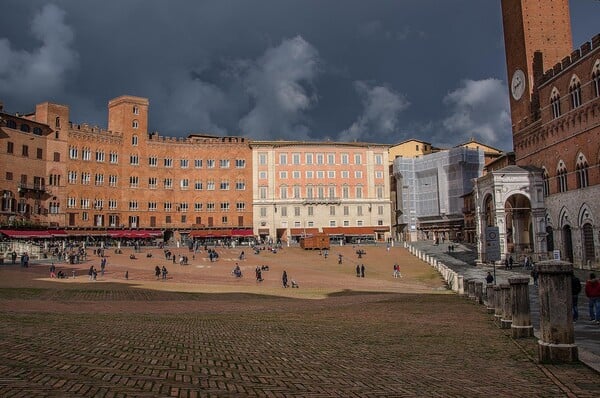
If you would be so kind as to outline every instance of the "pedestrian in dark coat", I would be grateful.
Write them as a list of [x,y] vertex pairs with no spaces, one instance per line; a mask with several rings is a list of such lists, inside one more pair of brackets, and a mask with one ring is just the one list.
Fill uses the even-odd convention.
[[282,283],[284,288],[287,288],[288,286],[288,278],[287,273],[284,269],[282,276]]

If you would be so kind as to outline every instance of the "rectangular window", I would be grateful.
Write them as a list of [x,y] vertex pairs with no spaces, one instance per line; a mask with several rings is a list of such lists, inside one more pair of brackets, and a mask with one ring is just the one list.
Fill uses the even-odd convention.
[[173,159],[169,158],[165,158],[164,161],[164,167],[168,168],[172,168],[173,166]]
[[325,164],[324,163],[324,154],[318,153],[316,156],[316,164],[319,165]]
[[156,211],[157,209],[157,203],[155,202],[148,202],[148,211]]
[[179,210],[182,212],[187,212],[189,209],[189,204],[187,202],[183,202],[179,204]]
[[188,168],[189,166],[189,160],[187,159],[180,159],[180,168]]
[[300,177],[300,171],[293,171],[292,174],[292,178],[295,179],[299,179]]
[[22,156],[23,156],[27,157],[28,155],[28,146],[26,145],[22,145]]
[[112,164],[117,164],[118,162],[118,153],[114,152],[110,152],[109,157],[109,162]]
[[236,190],[245,190],[245,182],[243,181],[237,181],[236,184]]
[[96,151],[96,161],[99,162],[104,162],[105,160],[105,153],[102,151]]
[[230,185],[229,181],[224,180],[226,181],[220,181],[220,190],[228,190],[230,189]]
[[80,201],[80,205],[82,209],[89,209],[90,207],[90,200],[88,199],[81,199]]
[[53,161],[56,162],[60,162],[60,153],[58,152],[54,152],[53,157]]
[[384,164],[383,163],[383,155],[379,154],[375,155],[375,164],[380,165]]
[[306,171],[306,178],[308,179],[312,179],[313,177],[313,171]]
[[356,171],[355,172],[355,178],[360,179],[362,178],[362,171],[358,170]]
[[215,160],[213,159],[209,159],[206,161],[207,167],[207,168],[211,168],[211,169],[215,167]]
[[357,166],[358,165],[362,164],[362,158],[361,154],[355,154],[354,157],[354,162]]
[[349,214],[349,206],[344,206],[343,209],[343,214],[344,216],[348,216]]
[[221,204],[220,202],[220,207],[221,211],[229,211],[230,207],[230,206],[229,202],[222,202]]
[[148,182],[148,187],[151,189],[156,189],[157,187],[157,182],[158,178],[156,177],[149,177]]
[[266,171],[263,171],[259,172],[259,179],[267,179],[267,173]]
[[294,216],[296,217],[300,217],[301,215],[301,211],[300,207],[294,207]]
[[363,194],[363,190],[361,186],[357,186],[356,189],[356,196],[354,196],[358,199],[362,198]]
[[168,178],[164,179],[164,188],[167,189],[172,189],[173,187],[173,180],[171,178]]
[[341,164],[347,165],[349,162],[349,155],[347,153],[343,153],[342,155],[341,153]]
[[69,197],[67,200],[67,207],[70,208],[75,208],[76,206],[76,198],[72,197]]
[[265,207],[261,207],[263,208],[260,208],[260,217],[266,217],[267,215],[267,209]]
[[245,211],[245,203],[243,202],[237,202],[236,205],[236,211]]
[[166,212],[170,212],[172,209],[172,203],[170,202],[165,202],[164,205],[164,211]]
[[267,187],[259,187],[259,199],[263,199],[263,200],[267,199]]
[[363,210],[362,206],[357,206],[357,216],[363,216]]
[[117,186],[117,182],[118,178],[116,175],[109,175],[109,185],[113,187],[115,187]]
[[308,206],[307,209],[308,216],[313,216],[314,214],[314,210],[313,206]]
[[349,171],[346,170],[341,172],[341,177],[344,179],[348,179],[349,177]]
[[384,213],[384,206],[378,206],[378,215],[383,215]]
[[12,142],[7,142],[7,152],[8,154],[12,154],[14,151],[14,143]]
[[203,185],[202,181],[196,180],[198,181],[195,181],[194,185],[194,189],[197,190],[201,190],[203,189]]
[[150,167],[157,167],[158,163],[158,158],[155,156],[151,156],[153,157],[149,157],[149,162],[148,162]]
[[280,186],[280,198],[283,199],[287,199],[287,188],[286,186],[282,186],[281,188]]
[[202,159],[195,159],[194,164],[195,168],[201,168],[203,167],[203,163]]
[[138,155],[130,155],[130,165],[139,165],[139,159]]
[[226,159],[220,159],[219,163],[219,167],[222,168],[229,168],[230,166],[230,160]]
[[287,217],[287,207],[281,207],[281,216],[283,217]]
[[36,155],[38,160],[39,159],[43,159],[43,152],[42,148],[37,148]]
[[95,185],[98,186],[102,186],[104,182],[104,178],[103,174],[96,174],[95,177]]
[[287,171],[280,171],[280,179],[287,179]]
[[329,215],[331,216],[335,216],[336,211],[336,207],[334,206],[330,206],[329,209]]
[[68,181],[70,184],[74,184],[77,183],[77,172],[75,171],[69,171],[68,174]]
[[180,180],[180,189],[185,190],[187,190],[189,187],[189,180],[187,179],[184,179]]
[[325,173],[324,171],[320,170],[321,171],[317,171],[317,179],[324,179]]
[[306,160],[306,164],[308,165],[312,165],[313,163],[313,154],[311,153],[306,153],[305,156]]
[[211,180],[210,179],[207,183],[207,190],[215,190],[215,182]]
[[287,165],[287,154],[285,153],[281,153],[279,156],[279,164],[282,165]]
[[87,185],[91,184],[90,183],[91,178],[91,174],[89,173],[82,173],[81,177],[82,183],[82,184]]
[[203,207],[203,204],[201,203],[194,203],[194,210],[195,212],[199,212],[202,211]]
[[267,154],[265,153],[259,153],[258,156],[259,165],[266,165],[267,163]]
[[331,153],[327,154],[327,163],[330,165],[334,165],[335,163],[335,154]]
[[331,170],[327,172],[328,176],[328,178],[335,178],[335,171]]
[[129,182],[130,188],[137,188],[139,185],[139,177],[135,176],[130,176],[130,180]]
[[215,203],[213,202],[208,202],[206,205],[206,210],[210,212],[214,212],[215,210]]
[[300,153],[293,153],[292,156],[292,163],[295,165],[300,165]]
[[375,173],[375,177],[378,179],[382,179],[383,177],[383,171],[376,171]]
[[238,168],[245,168],[246,164],[246,163],[245,159],[236,159],[235,163],[235,167]]
[[129,202],[129,210],[132,211],[137,211],[138,209],[138,202],[134,200],[133,200]]

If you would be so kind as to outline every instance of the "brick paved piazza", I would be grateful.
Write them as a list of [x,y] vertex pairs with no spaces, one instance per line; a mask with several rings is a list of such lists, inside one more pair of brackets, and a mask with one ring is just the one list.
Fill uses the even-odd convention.
[[[211,265],[199,253],[189,266],[170,265],[168,281],[156,281],[152,273],[155,264],[167,264],[159,251],[153,251],[153,257],[130,260],[127,250],[121,255],[111,254],[106,274],[93,283],[83,274],[90,265],[100,265],[96,257],[77,267],[78,277],[60,281],[47,279],[47,263],[26,269],[10,266],[0,266],[0,397],[83,397],[151,397],[240,396],[297,397],[500,396],[547,397],[600,396],[600,376],[583,365],[541,365],[535,362],[536,341],[530,338],[516,343],[503,331],[495,327],[483,308],[442,289],[441,279],[428,266],[409,256],[403,249],[366,248],[366,278],[355,277],[356,256],[350,246],[332,250],[328,258],[292,247],[276,254],[261,252],[240,262],[246,274],[239,280],[229,274],[240,250],[222,250],[220,261]],[[300,283],[300,289],[281,288],[280,279],[283,268]],[[270,266],[262,283],[255,282],[253,269],[258,264]],[[403,278],[393,279],[391,270],[394,261],[401,263]],[[344,264],[337,265],[337,253],[344,254]],[[71,276],[71,266],[58,265]],[[129,271],[130,281],[124,281],[124,270]]]

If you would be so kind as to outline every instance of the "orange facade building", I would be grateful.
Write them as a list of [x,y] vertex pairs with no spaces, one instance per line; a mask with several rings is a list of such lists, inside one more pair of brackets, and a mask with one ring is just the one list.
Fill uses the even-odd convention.
[[37,106],[35,113],[23,116],[1,113],[0,157],[4,171],[0,179],[3,195],[1,224],[15,226],[35,225],[85,230],[81,233],[101,232],[112,229],[145,229],[165,232],[164,238],[170,238],[174,232],[184,238],[192,230],[220,230],[224,237],[236,232],[241,236],[252,230],[252,158],[249,143],[244,137],[219,137],[192,133],[186,138],[171,138],[148,132],[148,99],[130,96],[122,96],[108,102],[108,130],[70,122],[69,107],[45,102]]

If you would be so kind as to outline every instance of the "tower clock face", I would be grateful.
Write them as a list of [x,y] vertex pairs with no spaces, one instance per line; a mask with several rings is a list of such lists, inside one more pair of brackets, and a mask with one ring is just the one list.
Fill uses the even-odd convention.
[[516,101],[520,100],[523,95],[525,91],[526,82],[524,73],[521,69],[517,69],[514,73],[512,77],[511,86],[511,93],[513,97]]

